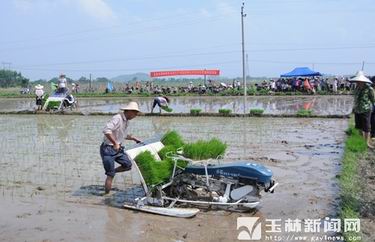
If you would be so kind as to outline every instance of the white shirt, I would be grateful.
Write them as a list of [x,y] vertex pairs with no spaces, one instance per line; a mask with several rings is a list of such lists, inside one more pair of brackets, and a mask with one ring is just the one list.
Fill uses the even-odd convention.
[[44,90],[42,89],[36,89],[35,92],[36,96],[41,97],[44,95]]
[[65,88],[67,84],[67,82],[66,78],[59,78],[58,83],[58,87],[61,88]]
[[[123,112],[112,117],[112,118],[106,125],[103,130],[103,134],[112,134],[117,144],[121,144],[127,136],[127,130],[129,121],[126,118]],[[108,145],[113,145],[111,141],[104,135],[104,136],[103,142]]]
[[168,104],[167,100],[163,97],[157,97],[157,98],[160,102],[161,106],[168,106]]

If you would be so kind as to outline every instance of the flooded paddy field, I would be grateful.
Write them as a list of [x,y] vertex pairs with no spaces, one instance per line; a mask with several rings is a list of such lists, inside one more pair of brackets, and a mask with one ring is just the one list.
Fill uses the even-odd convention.
[[114,183],[114,195],[107,197],[101,196],[105,177],[98,150],[102,139],[101,131],[109,117],[98,116],[0,115],[1,152],[0,161],[0,241],[236,241],[238,234],[236,220],[242,216],[255,216],[263,219],[322,219],[336,216],[338,201],[338,190],[336,176],[339,172],[343,146],[348,120],[338,119],[226,118],[217,118],[139,117],[131,121],[130,133],[143,139],[162,133],[169,129],[176,129],[188,140],[204,139],[217,137],[228,144],[228,149],[223,161],[250,160],[263,164],[273,170],[275,179],[280,183],[274,194],[263,195],[261,206],[251,213],[239,213],[224,211],[203,211],[191,219],[180,219],[140,213],[120,208],[138,177],[132,172],[117,174]]
[[[334,96],[250,96],[246,98],[246,114],[250,109],[259,108],[263,109],[268,114],[293,114],[302,109],[307,109],[312,110],[314,114],[322,115],[347,114],[351,113],[353,100],[351,96],[338,95]],[[220,108],[231,109],[233,113],[244,113],[244,97],[217,97],[211,96],[209,97],[171,97],[171,102],[170,107],[177,113],[189,113],[191,108],[197,108],[202,109],[202,112],[218,112]],[[122,104],[132,100],[138,102],[143,112],[151,112],[153,99],[152,97],[145,98],[137,97],[132,98],[78,98],[79,106],[79,110],[83,112],[117,112]],[[32,110],[34,107],[34,99],[22,99],[18,98],[4,99],[0,99],[0,111],[11,111]]]

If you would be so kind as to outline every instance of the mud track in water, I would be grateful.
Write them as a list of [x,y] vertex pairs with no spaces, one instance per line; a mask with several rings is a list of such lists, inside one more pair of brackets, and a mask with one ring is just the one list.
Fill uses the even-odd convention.
[[137,181],[136,175],[131,172],[116,175],[112,196],[102,197],[102,185],[105,178],[99,154],[99,147],[102,137],[101,130],[109,117],[97,116],[86,116],[5,115],[0,117],[0,134],[3,138],[0,142],[0,197],[0,241],[236,241],[238,234],[236,220],[242,216],[258,216],[263,221],[267,219],[316,219],[336,216],[338,201],[338,189],[335,176],[338,174],[347,120],[339,119],[226,118],[210,117],[201,118],[155,117],[140,117],[132,121],[129,132],[143,139],[170,129],[177,129],[187,140],[206,139],[212,137],[218,137],[227,143],[229,148],[224,161],[251,160],[265,165],[273,170],[275,178],[280,184],[274,193],[263,196],[261,206],[253,212],[244,214],[221,211],[202,211],[193,219],[180,219],[140,213],[120,208],[121,204],[128,198],[137,194],[137,189],[131,189]]

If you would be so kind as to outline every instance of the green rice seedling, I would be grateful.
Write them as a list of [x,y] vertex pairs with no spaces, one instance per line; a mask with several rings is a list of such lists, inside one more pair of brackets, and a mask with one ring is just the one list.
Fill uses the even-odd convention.
[[61,103],[60,101],[49,101],[46,108],[48,110],[52,109],[56,109],[59,108],[59,107]]
[[148,150],[137,155],[134,159],[138,166],[141,172],[146,183],[147,184],[153,184],[155,181],[154,173],[152,163],[156,162],[154,157]]
[[298,118],[299,117],[308,117],[312,116],[313,113],[312,110],[309,110],[302,109],[298,110],[296,114]]
[[175,147],[176,149],[182,147],[184,144],[184,142],[180,134],[179,134],[175,131],[170,131],[166,133],[161,140],[162,143],[166,146],[171,145]]
[[184,156],[195,160],[200,160],[212,158],[216,158],[219,156],[224,155],[227,145],[221,142],[220,140],[214,138],[208,141],[200,140],[194,143],[190,143],[185,145],[183,149],[183,152]]
[[201,113],[202,109],[190,109],[190,114],[193,115],[199,115]]
[[[175,131],[168,131],[162,139],[162,143],[166,146],[159,151],[159,155],[162,160],[158,162],[153,155],[148,151],[143,152],[137,155],[134,160],[135,160],[144,178],[147,185],[155,185],[166,182],[169,180],[173,172],[174,162],[172,159],[167,157],[168,152],[176,153],[178,148],[183,147],[183,156],[196,160],[199,160],[211,158],[216,158],[221,155],[224,155],[227,145],[223,143],[219,140],[214,138],[208,141],[200,140],[194,143],[184,144],[184,143],[180,135]],[[188,161],[178,160],[176,165],[180,168],[184,168],[188,165]]]
[[44,105],[48,98],[49,98],[49,94],[45,94],[43,97],[42,104]]
[[219,109],[218,112],[223,115],[225,116],[229,115],[232,111],[233,110],[227,109]]
[[167,106],[165,107],[161,106],[163,107],[160,108],[167,112],[172,112],[173,110],[173,109]]
[[135,160],[138,166],[147,185],[156,185],[166,181],[169,180],[173,170],[173,164],[171,160],[165,160],[159,161],[155,160],[155,158],[149,151],[145,151],[135,156]]
[[262,109],[251,109],[250,111],[250,115],[257,116],[261,116],[264,112],[264,110]]
[[166,145],[168,146],[163,147],[158,153],[161,159],[163,160],[167,159],[167,154],[170,153],[175,154],[177,152],[177,148],[175,146],[171,145]]

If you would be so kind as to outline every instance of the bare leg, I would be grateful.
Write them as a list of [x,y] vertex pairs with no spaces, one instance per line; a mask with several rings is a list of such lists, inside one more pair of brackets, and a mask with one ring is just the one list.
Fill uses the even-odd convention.
[[112,185],[113,177],[107,176],[105,183],[105,194],[108,194],[110,192]]
[[371,143],[371,137],[370,132],[362,132],[364,138],[365,138],[368,148],[374,149],[375,148]]

